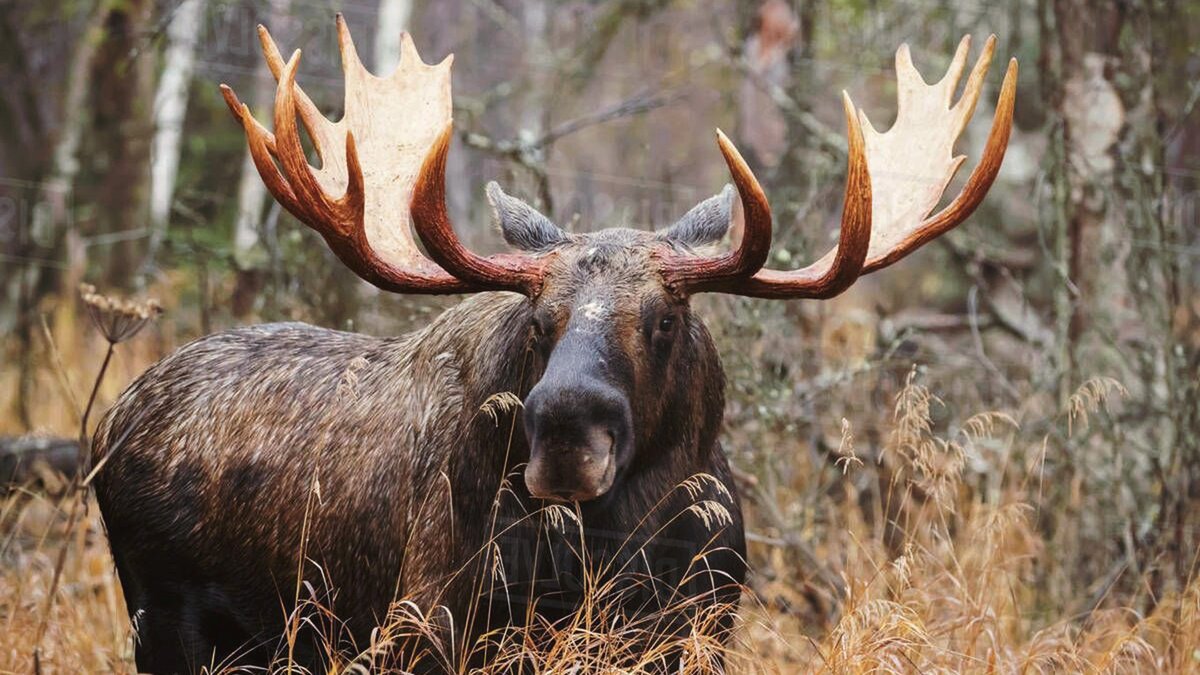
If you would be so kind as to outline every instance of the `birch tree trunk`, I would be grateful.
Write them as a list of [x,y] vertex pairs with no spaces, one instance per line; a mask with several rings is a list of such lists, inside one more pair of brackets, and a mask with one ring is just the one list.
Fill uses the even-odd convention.
[[[234,223],[233,258],[236,271],[235,287],[231,301],[231,311],[235,317],[245,318],[255,309],[264,280],[268,257],[262,242],[262,227],[265,211],[266,191],[248,148],[243,154],[238,187],[238,205]],[[261,66],[256,72],[250,103],[254,116],[259,119],[271,119],[276,82]],[[290,0],[271,0],[269,24],[278,25],[283,23],[290,9]]]
[[[235,286],[231,303],[231,311],[235,317],[246,318],[254,308],[263,280],[264,268],[267,258],[261,239],[261,224],[263,220],[266,191],[248,150],[243,155],[238,188],[238,205],[234,225],[233,258],[236,269]],[[261,120],[275,89],[270,76],[261,73],[256,76],[254,90],[251,98],[254,115]]]
[[400,55],[400,37],[402,32],[408,30],[411,21],[413,9],[413,0],[380,0],[378,11],[373,60],[374,72],[380,76],[387,76],[396,68]]
[[167,33],[167,46],[161,75],[154,102],[155,134],[151,150],[150,224],[151,230],[146,262],[151,265],[167,233],[171,207],[180,160],[182,133],[187,108],[189,88],[194,69],[196,51],[208,0],[182,0],[170,22]]
[[[552,93],[545,61],[551,52],[548,45],[552,23],[551,9],[545,0],[524,3],[522,16],[523,32],[525,40],[525,67],[529,84],[521,105],[518,134],[530,140],[542,137],[548,125],[550,97]],[[553,218],[554,205],[547,176],[538,172],[531,172],[537,183],[538,206]],[[545,162],[545,148],[538,150],[534,159],[540,164]]]

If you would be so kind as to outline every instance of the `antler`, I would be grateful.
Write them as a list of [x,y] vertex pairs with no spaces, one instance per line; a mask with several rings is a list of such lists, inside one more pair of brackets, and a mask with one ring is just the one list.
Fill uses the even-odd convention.
[[[913,65],[907,44],[897,50],[898,114],[892,129],[881,134],[872,127],[864,112],[856,111],[848,96],[843,95],[849,136],[849,163],[839,245],[815,263],[796,271],[757,269],[753,275],[733,278],[695,273],[705,262],[689,262],[675,254],[663,269],[664,278],[683,292],[717,291],[764,298],[829,298],[847,289],[859,276],[887,267],[965,220],[981,202],[996,177],[1006,149],[1011,128],[1017,73],[1016,59],[1009,61],[984,154],[960,193],[939,213],[929,216],[966,157],[953,155],[953,145],[973,115],[995,47],[996,36],[990,36],[970,75],[961,98],[954,104],[953,96],[965,66],[971,38],[965,35],[944,78],[928,86]],[[770,226],[751,228],[748,220],[741,248],[757,251],[770,244]],[[749,192],[762,194],[752,175],[748,178],[755,183]]]
[[[338,13],[337,26],[345,83],[345,115],[337,123],[326,119],[295,81],[301,53],[298,49],[286,63],[265,27],[258,28],[264,56],[278,84],[274,108],[275,135],[261,126],[229,86],[220,85],[228,106],[243,126],[254,163],[269,190],[288,211],[322,235],[335,254],[358,275],[382,289],[395,292],[439,294],[499,290],[534,293],[541,276],[541,265],[532,258],[508,255],[483,258],[467,253],[457,239],[449,219],[416,219],[417,208],[411,208],[416,184],[425,180],[426,155],[444,155],[451,125],[451,55],[436,65],[423,64],[408,33],[402,36],[400,65],[392,75],[382,78],[372,75],[360,61],[344,18]],[[436,260],[445,260],[442,249],[449,246],[461,253],[449,271],[424,256],[415,243],[413,226]],[[322,163],[321,168],[309,166],[295,121],[298,113]],[[444,170],[435,182],[444,190]]]

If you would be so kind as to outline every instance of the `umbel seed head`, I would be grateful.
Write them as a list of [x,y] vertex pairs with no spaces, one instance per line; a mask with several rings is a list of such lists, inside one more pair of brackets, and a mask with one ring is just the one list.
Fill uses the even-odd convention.
[[84,283],[80,285],[81,298],[93,323],[110,344],[117,344],[132,338],[147,324],[158,317],[164,311],[156,299],[136,300],[100,294],[93,285]]

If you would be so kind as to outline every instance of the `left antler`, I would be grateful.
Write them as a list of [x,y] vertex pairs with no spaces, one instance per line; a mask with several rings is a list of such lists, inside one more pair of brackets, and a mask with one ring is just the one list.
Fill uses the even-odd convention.
[[[952,99],[965,66],[970,44],[969,36],[964,37],[944,78],[928,86],[913,65],[907,44],[897,50],[898,112],[894,126],[885,133],[876,132],[863,112],[856,111],[848,96],[844,95],[849,139],[849,162],[839,246],[811,265],[795,271],[761,270],[771,238],[770,213],[760,187],[728,140],[719,135],[719,145],[732,171],[746,210],[745,233],[738,250],[719,258],[697,258],[670,252],[661,269],[665,279],[682,293],[713,291],[765,298],[829,298],[847,289],[859,276],[889,266],[965,220],[981,202],[998,173],[1010,136],[1017,75],[1017,60],[1010,60],[983,155],[960,193],[944,209],[930,216],[966,156],[953,156],[953,146],[972,116],[995,48],[996,37],[990,36],[968,79],[962,97],[955,103]],[[731,260],[747,262],[735,270]]]
[[[345,84],[345,116],[336,123],[325,118],[295,81],[300,57],[299,49],[286,63],[265,28],[258,27],[264,55],[278,84],[274,109],[274,134],[262,127],[229,87],[221,85],[228,106],[242,124],[255,165],[269,190],[286,209],[322,236],[339,258],[360,276],[386,291],[413,293],[459,293],[506,289],[534,295],[540,286],[543,262],[524,256],[504,254],[484,258],[467,251],[458,240],[440,202],[444,192],[444,160],[451,129],[450,57],[435,65],[423,64],[408,34],[402,35],[400,63],[395,73],[386,77],[374,77],[361,63],[344,20],[339,13],[337,23]],[[320,169],[309,165],[295,120],[298,113],[322,163]],[[417,246],[412,229],[418,233],[433,260],[426,257]]]

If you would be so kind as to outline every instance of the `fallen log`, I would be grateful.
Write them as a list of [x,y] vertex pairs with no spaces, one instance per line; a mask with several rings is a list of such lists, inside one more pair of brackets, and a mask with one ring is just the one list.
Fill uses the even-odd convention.
[[0,492],[6,492],[21,486],[41,487],[56,492],[64,482],[62,477],[72,477],[81,465],[81,455],[78,441],[74,439],[37,436],[0,437]]

